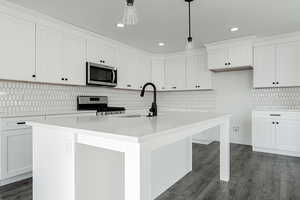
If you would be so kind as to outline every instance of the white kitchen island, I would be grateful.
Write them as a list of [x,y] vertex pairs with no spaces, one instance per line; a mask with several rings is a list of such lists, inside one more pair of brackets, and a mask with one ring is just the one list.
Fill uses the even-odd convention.
[[[155,118],[149,118],[144,116],[126,115],[99,116],[93,117],[86,116],[80,117],[65,117],[29,122],[33,129],[33,200],[94,200],[98,199],[113,200],[152,200],[186,174],[192,170],[192,136],[215,126],[220,126],[220,180],[229,182],[230,176],[230,138],[229,129],[230,115],[214,113],[196,112],[165,112]],[[91,147],[92,151],[81,152],[85,147]],[[108,157],[101,157],[105,151],[113,151],[108,153]],[[118,171],[113,171],[113,166],[122,168]],[[111,162],[111,167],[107,167],[106,162]],[[113,158],[115,152],[120,154]],[[111,194],[105,194],[108,190]],[[112,183],[113,179],[118,181]],[[112,177],[107,176],[111,173]],[[113,184],[116,188],[111,187]]]

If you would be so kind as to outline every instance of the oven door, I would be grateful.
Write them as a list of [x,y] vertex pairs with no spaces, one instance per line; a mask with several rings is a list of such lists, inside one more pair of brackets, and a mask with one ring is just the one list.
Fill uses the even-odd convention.
[[94,63],[89,63],[88,61],[87,66],[87,84],[90,85],[98,85],[109,86],[113,87],[117,86],[117,72],[116,68],[103,65]]

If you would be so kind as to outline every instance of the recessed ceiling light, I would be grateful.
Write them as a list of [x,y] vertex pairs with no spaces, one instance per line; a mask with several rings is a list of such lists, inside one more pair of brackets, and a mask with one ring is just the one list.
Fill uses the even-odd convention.
[[234,27],[230,28],[230,30],[231,32],[235,32],[239,30],[239,28],[237,27]]
[[159,41],[158,46],[162,47],[166,45],[164,44],[166,43],[160,42]]
[[124,28],[126,26],[122,23],[118,23],[116,26],[119,28]]

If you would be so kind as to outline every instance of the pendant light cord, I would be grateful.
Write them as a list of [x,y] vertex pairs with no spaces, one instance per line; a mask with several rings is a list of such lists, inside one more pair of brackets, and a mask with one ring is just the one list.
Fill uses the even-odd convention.
[[189,38],[191,38],[191,11],[190,2],[188,2],[189,12]]

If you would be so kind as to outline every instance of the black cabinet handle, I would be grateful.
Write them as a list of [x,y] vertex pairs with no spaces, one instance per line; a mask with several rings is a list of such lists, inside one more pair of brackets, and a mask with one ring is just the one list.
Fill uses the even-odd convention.
[[60,79],[64,81],[66,79],[62,78]]
[[228,64],[229,65],[231,65],[230,61]]
[[275,122],[272,122],[272,124],[275,124]]
[[65,78],[65,81],[68,81],[68,78]]
[[16,124],[19,125],[23,125],[27,123],[25,122],[17,122]]
[[279,84],[279,82],[276,82],[276,84]]
[[35,74],[31,76],[34,78],[37,76]]
[[274,85],[275,83],[276,82],[271,83]]
[[225,66],[229,65],[227,64],[229,63],[225,63]]
[[279,124],[279,122],[276,122],[276,124]]
[[131,87],[131,85],[129,84],[127,84],[127,87]]

